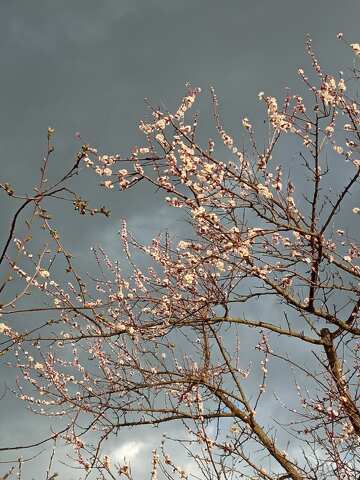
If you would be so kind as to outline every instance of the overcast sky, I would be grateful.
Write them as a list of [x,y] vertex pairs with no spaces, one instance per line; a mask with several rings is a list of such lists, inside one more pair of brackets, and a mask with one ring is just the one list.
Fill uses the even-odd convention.
[[[235,133],[239,131],[240,117],[254,118],[261,114],[256,94],[262,90],[277,96],[282,94],[286,86],[301,87],[296,74],[298,66],[309,65],[304,49],[305,34],[309,33],[324,67],[332,72],[351,66],[352,56],[335,36],[341,30],[351,42],[359,41],[360,1],[355,0],[95,0],[0,0],[0,182],[8,181],[23,193],[37,181],[39,163],[43,155],[48,125],[55,128],[56,153],[52,172],[61,171],[70,163],[80,145],[74,132],[80,132],[83,140],[106,152],[126,153],[140,139],[137,126],[146,111],[144,97],[171,109],[185,92],[185,83],[190,82],[206,91],[210,85],[214,85],[221,102],[225,125]],[[156,198],[147,196],[147,190],[141,188],[122,197],[115,207],[114,222],[105,224],[105,219],[80,223],[78,216],[65,225],[74,250],[85,263],[89,244],[102,242],[111,249],[113,234],[118,230],[117,218],[126,215],[132,228],[146,237],[172,223]],[[13,445],[39,439],[47,426],[26,414],[8,394],[0,406],[0,442]],[[2,193],[0,197],[0,241],[5,239],[11,212],[16,208]],[[91,185],[82,184],[84,191],[93,201]],[[3,379],[9,381],[9,373],[3,372]],[[139,444],[132,444],[133,450],[139,452]],[[117,448],[124,448],[124,442]]]

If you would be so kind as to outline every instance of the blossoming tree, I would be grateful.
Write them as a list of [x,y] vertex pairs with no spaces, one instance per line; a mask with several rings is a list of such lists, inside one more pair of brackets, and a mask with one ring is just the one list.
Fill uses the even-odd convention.
[[[359,343],[360,275],[358,232],[360,157],[360,108],[353,93],[359,70],[337,77],[324,73],[308,40],[307,49],[313,66],[311,74],[299,69],[305,97],[287,92],[282,104],[261,91],[259,98],[265,105],[268,134],[261,143],[249,118],[241,120],[245,138],[240,146],[223,125],[215,92],[211,91],[213,115],[219,139],[200,143],[198,115],[191,115],[200,90],[190,87],[174,114],[152,108],[153,121],[139,124],[146,140],[127,157],[100,153],[97,149],[84,144],[75,169],[85,166],[101,178],[101,186],[114,192],[134,188],[140,182],[148,182],[163,193],[169,209],[181,209],[188,224],[188,237],[179,239],[164,233],[145,246],[129,233],[125,221],[119,233],[130,274],[125,274],[124,260],[112,259],[100,248],[92,250],[101,273],[96,277],[80,275],[45,207],[34,199],[34,209],[49,240],[45,252],[32,258],[23,240],[16,239],[18,260],[8,260],[14,274],[18,276],[28,292],[37,290],[48,304],[36,310],[52,314],[42,328],[21,332],[11,327],[11,317],[27,311],[18,307],[19,295],[2,307],[1,329],[7,354],[22,372],[24,381],[17,381],[18,395],[37,413],[66,420],[63,427],[50,436],[55,440],[62,438],[71,448],[86,477],[95,474],[100,478],[133,478],[128,463],[118,464],[102,452],[107,440],[125,429],[176,423],[183,429],[176,442],[191,456],[193,468],[187,472],[180,467],[167,442],[153,448],[151,478],[278,479],[358,479],[360,470]],[[72,282],[62,282],[55,273],[57,258],[63,257]],[[107,212],[105,208],[90,210],[87,203],[76,195],[73,205],[81,213]],[[280,374],[290,393],[283,399],[273,386]],[[50,191],[40,185],[37,198],[43,200]],[[350,45],[356,57],[360,55],[360,44]]]

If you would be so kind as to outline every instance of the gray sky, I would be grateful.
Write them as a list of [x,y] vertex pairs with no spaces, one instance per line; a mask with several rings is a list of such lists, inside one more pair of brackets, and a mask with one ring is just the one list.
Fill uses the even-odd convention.
[[[146,111],[144,96],[171,109],[185,92],[185,82],[190,82],[206,91],[210,85],[214,85],[221,102],[225,125],[235,134],[240,132],[240,117],[259,118],[263,113],[256,96],[261,89],[278,97],[287,86],[302,88],[296,76],[297,67],[310,64],[304,52],[304,35],[309,32],[323,65],[332,72],[351,65],[351,55],[335,36],[341,30],[351,42],[359,41],[360,4],[358,0],[225,0],[221,1],[205,0],[59,0],[0,0],[0,160],[1,164],[0,181],[8,181],[20,191],[25,191],[36,182],[49,124],[56,129],[56,153],[53,160],[53,173],[60,172],[70,163],[80,144],[73,135],[79,130],[83,139],[105,152],[127,153],[131,146],[141,141],[137,126]],[[101,242],[111,249],[113,234],[118,230],[117,217],[126,216],[130,221],[130,227],[146,237],[172,222],[153,193],[149,198],[144,187],[122,196],[115,206],[114,224],[100,219],[92,223],[69,215],[64,228],[68,239],[81,261],[85,261],[90,244]],[[45,423],[31,417],[8,394],[0,407],[0,443],[16,444],[40,437]],[[4,241],[10,216],[15,206],[0,194],[0,213],[1,217],[0,242]],[[83,182],[81,188],[88,197],[93,198],[93,184]],[[4,371],[3,378],[9,380],[9,372]]]

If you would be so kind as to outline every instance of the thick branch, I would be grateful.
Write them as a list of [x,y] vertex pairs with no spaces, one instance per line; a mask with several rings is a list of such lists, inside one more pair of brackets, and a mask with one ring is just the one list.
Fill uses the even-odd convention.
[[347,387],[347,383],[342,371],[341,364],[336,352],[333,342],[333,336],[327,328],[323,328],[321,331],[321,336],[323,340],[324,348],[329,364],[329,368],[338,391],[340,395],[340,400],[344,410],[348,416],[355,433],[360,436],[360,412],[351,396]]

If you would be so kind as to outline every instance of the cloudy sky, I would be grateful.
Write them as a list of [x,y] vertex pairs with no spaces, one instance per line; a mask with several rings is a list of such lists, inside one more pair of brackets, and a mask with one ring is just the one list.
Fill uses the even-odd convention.
[[[286,86],[301,87],[296,75],[297,67],[310,64],[304,53],[305,34],[309,33],[324,67],[332,72],[351,66],[352,56],[336,38],[336,32],[343,31],[350,42],[359,41],[360,4],[358,0],[216,0],[0,0],[0,163],[0,182],[8,181],[20,192],[26,192],[37,181],[39,164],[44,153],[47,126],[55,128],[56,151],[52,166],[54,177],[70,164],[80,145],[74,134],[79,131],[83,140],[106,152],[126,153],[140,138],[137,125],[146,112],[144,97],[171,110],[184,93],[186,81],[202,88],[206,95],[209,85],[214,86],[220,99],[226,126],[236,134],[239,130],[240,118],[246,116],[256,120],[262,113],[256,96],[261,89],[278,97]],[[68,240],[81,261],[86,262],[88,248],[93,243],[101,243],[111,249],[113,236],[118,228],[117,218],[127,216],[131,228],[145,238],[165,226],[175,229],[180,225],[168,217],[159,200],[145,189],[140,188],[122,197],[114,206],[115,212],[112,222],[106,223],[104,219],[79,223],[79,218],[68,217],[64,226]],[[2,402],[0,412],[0,446],[23,444],[41,437],[48,425],[31,417],[7,394]],[[0,198],[0,241],[4,241],[15,206],[2,194]],[[94,201],[93,184],[84,182],[81,187],[85,195]],[[136,455],[143,446],[134,435],[128,446]],[[3,369],[0,393],[11,379],[9,373]],[[123,441],[118,447],[122,455],[126,446]],[[33,476],[40,479],[35,468]]]

